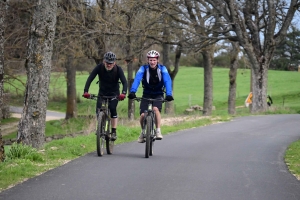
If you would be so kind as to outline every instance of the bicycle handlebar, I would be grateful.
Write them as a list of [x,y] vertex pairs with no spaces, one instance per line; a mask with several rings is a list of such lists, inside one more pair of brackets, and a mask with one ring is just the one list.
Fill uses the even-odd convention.
[[[90,94],[90,97],[86,99],[95,99],[100,98],[114,100],[115,99],[119,100],[118,97],[119,96],[114,95],[116,96],[111,96],[99,95],[99,96],[94,94]],[[82,96],[84,97],[83,94]]]
[[159,101],[164,103],[165,102],[169,102],[167,100],[163,99],[156,99],[141,97],[137,97],[131,100],[135,100],[139,102],[140,101],[143,99],[149,101]]

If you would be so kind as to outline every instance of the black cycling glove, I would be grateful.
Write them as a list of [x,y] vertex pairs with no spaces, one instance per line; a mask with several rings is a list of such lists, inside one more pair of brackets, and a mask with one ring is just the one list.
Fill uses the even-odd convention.
[[172,97],[173,96],[167,95],[165,99],[167,101],[173,101],[175,99]]
[[136,98],[136,94],[132,92],[128,95],[129,100],[130,99],[135,99]]

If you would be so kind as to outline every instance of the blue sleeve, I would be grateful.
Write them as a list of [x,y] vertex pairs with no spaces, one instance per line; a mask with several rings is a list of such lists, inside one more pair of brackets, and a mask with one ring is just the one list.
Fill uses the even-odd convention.
[[134,81],[130,90],[130,92],[132,92],[136,93],[140,83],[143,77],[145,71],[145,67],[143,66],[141,66],[137,72],[135,77]]
[[166,95],[171,96],[172,96],[172,81],[167,69],[165,66],[161,66],[163,67],[161,69],[163,78],[165,89],[166,87]]

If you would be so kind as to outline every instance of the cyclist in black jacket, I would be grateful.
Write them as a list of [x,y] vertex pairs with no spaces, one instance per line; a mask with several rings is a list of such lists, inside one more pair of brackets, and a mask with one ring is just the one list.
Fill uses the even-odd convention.
[[[116,55],[112,52],[105,53],[103,63],[97,65],[94,69],[90,74],[87,80],[84,88],[84,92],[83,96],[86,98],[90,98],[90,94],[88,92],[91,83],[95,78],[98,74],[99,82],[99,90],[98,95],[111,96],[117,96],[119,99],[113,99],[109,104],[109,108],[111,113],[112,133],[112,139],[116,140],[117,136],[116,132],[117,124],[117,109],[118,100],[122,101],[126,98],[127,85],[127,81],[125,77],[124,73],[121,67],[116,64]],[[100,110],[102,99],[98,98],[96,106],[96,114],[99,107]],[[119,79],[121,81],[123,88],[120,94]]]

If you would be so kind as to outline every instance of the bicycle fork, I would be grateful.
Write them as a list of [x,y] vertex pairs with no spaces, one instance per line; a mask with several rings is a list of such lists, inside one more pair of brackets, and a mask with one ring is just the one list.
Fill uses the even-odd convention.
[[105,130],[104,130],[106,134],[108,131],[108,120],[105,120]]

